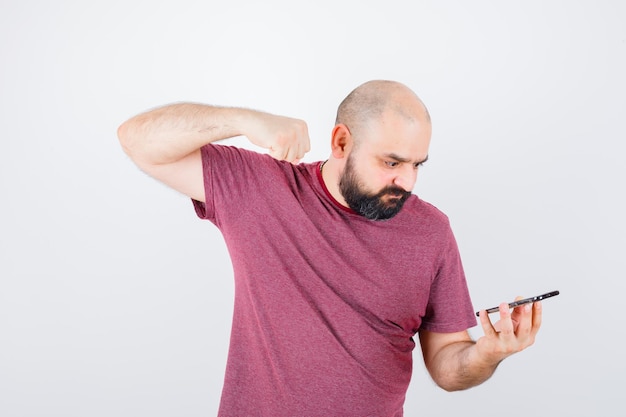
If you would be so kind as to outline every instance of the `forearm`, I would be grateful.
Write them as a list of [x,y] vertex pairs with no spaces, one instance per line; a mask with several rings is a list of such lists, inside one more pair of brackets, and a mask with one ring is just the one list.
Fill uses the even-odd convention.
[[455,391],[467,389],[478,385],[484,382],[492,376],[500,362],[505,358],[497,358],[491,357],[488,361],[478,353],[476,343],[472,341],[458,341],[450,344],[441,349],[430,362],[429,371],[434,381],[442,388],[448,391]]
[[420,342],[425,364],[434,381],[444,389],[451,391],[467,389],[480,384],[491,377],[500,363],[506,358],[532,345],[541,324],[541,302],[536,302],[532,307],[528,304],[517,308],[511,313],[507,303],[500,303],[500,320],[496,325],[498,329],[492,324],[486,311],[481,311],[480,320],[485,335],[474,342],[467,331],[452,333],[438,333],[420,329]]
[[181,103],[164,106],[138,115],[123,123],[118,130],[118,136],[125,151],[132,159],[153,164],[165,164],[177,161],[209,143],[236,136],[245,134],[245,125],[246,119],[251,117],[254,112],[246,109],[217,107],[199,104],[187,103]]

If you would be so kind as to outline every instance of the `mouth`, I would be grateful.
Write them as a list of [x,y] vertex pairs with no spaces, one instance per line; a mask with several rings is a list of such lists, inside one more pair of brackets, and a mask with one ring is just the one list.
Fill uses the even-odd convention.
[[400,194],[392,193],[387,193],[389,194],[385,194],[382,200],[383,204],[384,204],[388,207],[394,207],[401,203],[404,197]]
[[389,199],[392,199],[397,200],[403,198],[403,194],[395,192],[391,192],[384,195]]

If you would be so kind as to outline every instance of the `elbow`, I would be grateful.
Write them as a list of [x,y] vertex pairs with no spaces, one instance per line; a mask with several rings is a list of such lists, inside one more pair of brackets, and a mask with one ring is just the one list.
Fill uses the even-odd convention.
[[143,128],[142,121],[140,118],[133,118],[126,121],[119,126],[117,130],[117,136],[120,144],[123,150],[130,158],[134,162],[138,165],[151,164],[162,164],[170,162],[164,159],[164,151],[163,147],[159,145],[159,141],[147,135]]
[[453,392],[466,390],[472,388],[481,384],[491,377],[495,369],[487,371],[480,372],[468,372],[468,370],[456,370],[458,371],[451,370],[445,373],[440,371],[436,372],[430,372],[431,377],[437,386],[448,392]]
[[129,125],[129,121],[126,121],[118,127],[117,132],[117,136],[119,141],[122,148],[126,154],[132,157],[133,149],[132,136],[129,131],[130,130]]
[[150,149],[146,141],[139,133],[137,124],[132,118],[119,126],[117,130],[117,136],[120,144],[124,152],[128,156],[137,164],[141,161],[149,161]]
[[458,378],[453,377],[450,375],[443,375],[430,372],[430,375],[435,384],[440,388],[448,392],[452,392],[464,390],[466,388],[459,383]]
[[453,392],[462,391],[467,389],[471,387],[470,386],[464,385],[450,381],[439,381],[435,380],[436,385],[447,392]]

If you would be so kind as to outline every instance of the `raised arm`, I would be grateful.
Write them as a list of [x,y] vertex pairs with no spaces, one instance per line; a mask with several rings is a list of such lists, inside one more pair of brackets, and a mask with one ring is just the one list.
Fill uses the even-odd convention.
[[495,371],[497,367],[505,358],[526,348],[534,343],[535,337],[541,325],[541,305],[539,301],[533,305],[527,304],[517,308],[511,314],[506,303],[500,304],[500,321],[493,326],[485,310],[480,312],[480,320],[485,335],[474,342],[466,331],[455,333],[437,333],[426,331],[420,331],[420,342],[426,366],[434,381],[445,390],[452,391],[467,389],[480,384],[488,379]]
[[199,201],[205,201],[200,148],[206,144],[236,136],[244,135],[254,144],[268,150],[273,157],[295,163],[311,149],[306,123],[299,120],[247,109],[218,107],[192,103],[179,103],[165,106],[140,114],[123,123],[118,129],[118,136],[124,151],[128,154],[138,167],[153,177],[184,194]]

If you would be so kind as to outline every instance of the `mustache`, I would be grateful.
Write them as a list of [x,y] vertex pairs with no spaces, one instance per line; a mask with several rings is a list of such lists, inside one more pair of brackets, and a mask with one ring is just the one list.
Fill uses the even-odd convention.
[[390,195],[396,197],[400,197],[404,199],[409,197],[412,193],[396,186],[387,186],[378,192],[377,197],[381,197],[385,195]]

